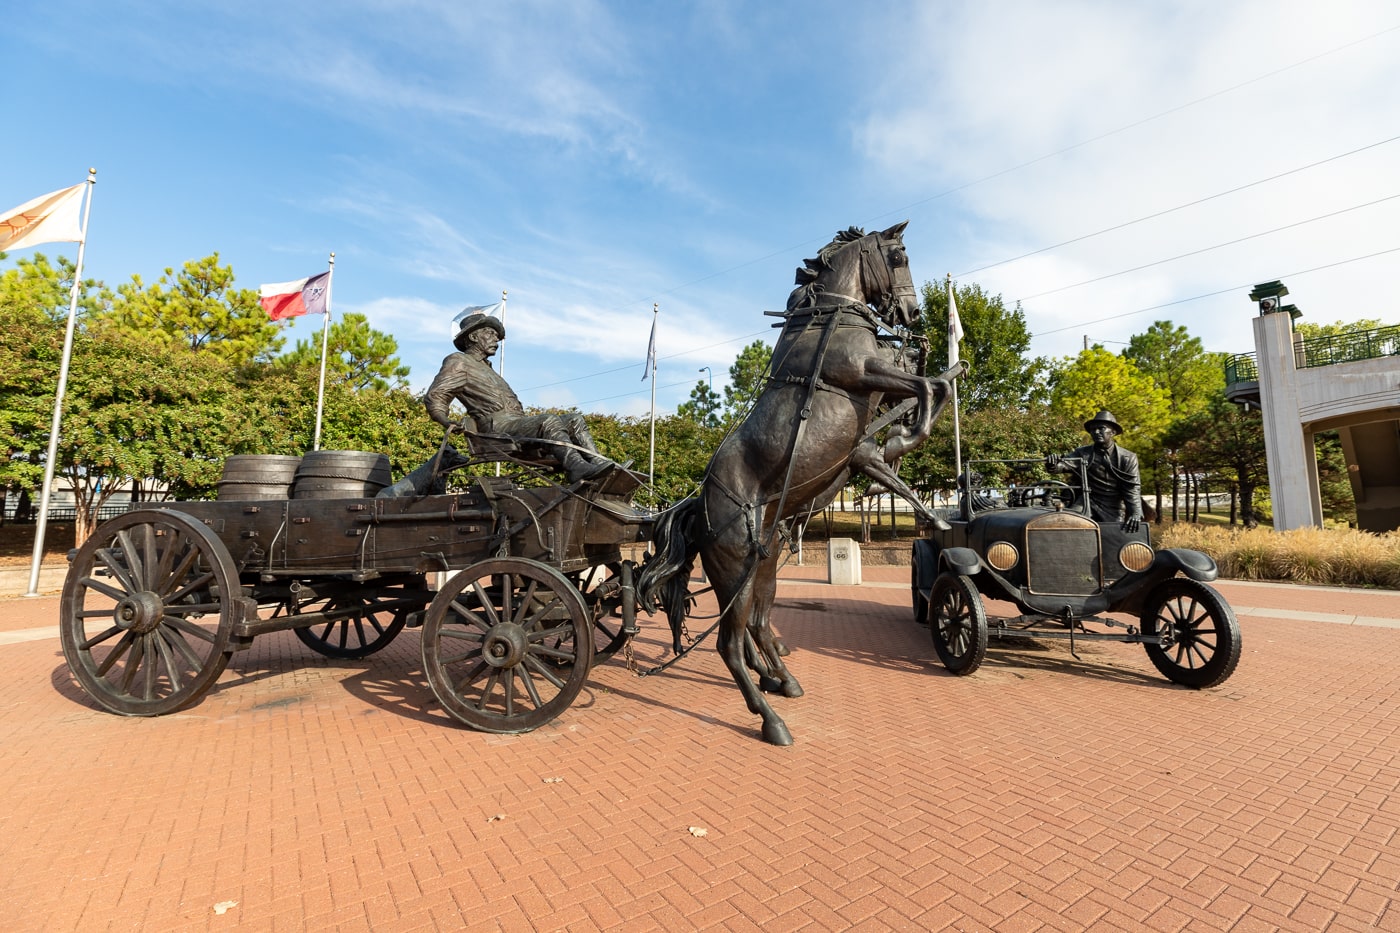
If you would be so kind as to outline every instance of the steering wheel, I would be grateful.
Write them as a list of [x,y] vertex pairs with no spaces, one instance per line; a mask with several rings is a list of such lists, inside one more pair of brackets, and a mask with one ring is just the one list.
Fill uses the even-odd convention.
[[1037,505],[1047,508],[1054,508],[1057,501],[1065,508],[1071,507],[1076,497],[1077,492],[1076,488],[1062,481],[1047,480],[1038,484],[1041,488],[1037,491],[1026,490],[1023,501],[1026,506]]

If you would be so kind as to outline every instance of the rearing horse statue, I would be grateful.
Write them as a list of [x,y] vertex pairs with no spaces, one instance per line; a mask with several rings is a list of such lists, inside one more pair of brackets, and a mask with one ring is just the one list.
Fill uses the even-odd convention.
[[[637,585],[644,607],[661,603],[670,619],[676,651],[688,600],[687,584],[697,553],[714,588],[720,609],[717,647],[753,714],[762,716],[762,737],[774,745],[791,745],[791,733],[763,696],[764,691],[799,697],[803,689],[785,666],[768,622],[776,588],[780,531],[786,521],[827,506],[847,483],[853,467],[877,475],[925,440],[951,393],[948,377],[928,378],[901,368],[876,338],[882,328],[905,335],[922,312],[901,237],[907,221],[875,234],[850,227],[799,268],[772,356],[767,384],[745,419],[711,458],[700,492],[663,513],[654,530],[654,549],[641,571]],[[873,440],[882,401],[914,399],[913,419],[907,431],[892,432],[881,449]],[[745,666],[760,674],[757,686]]]

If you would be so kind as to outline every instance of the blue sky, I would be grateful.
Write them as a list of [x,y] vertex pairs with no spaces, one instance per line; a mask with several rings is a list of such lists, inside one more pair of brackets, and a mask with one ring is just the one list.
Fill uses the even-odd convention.
[[[1309,322],[1400,317],[1400,138],[1400,36],[1400,10],[1388,2],[722,2],[671,3],[549,2],[83,2],[51,0],[8,11],[0,44],[11,80],[3,107],[10,140],[0,161],[0,210],[98,173],[85,271],[113,285],[218,251],[244,288],[315,274],[336,253],[334,311],[358,311],[397,339],[414,388],[424,388],[448,350],[451,316],[509,291],[504,371],[525,402],[643,416],[650,406],[642,368],[654,302],[659,305],[657,410],[674,410],[710,365],[717,390],[741,347],[772,334],[762,312],[783,306],[795,268],[840,228],[910,222],[906,237],[916,282],[954,276],[1024,305],[1038,355],[1071,355],[1087,337],[1114,350],[1160,317],[1185,325],[1212,350],[1251,351],[1249,285],[1282,277]],[[305,318],[288,331],[288,347],[320,326]],[[72,245],[38,248],[73,256]]]

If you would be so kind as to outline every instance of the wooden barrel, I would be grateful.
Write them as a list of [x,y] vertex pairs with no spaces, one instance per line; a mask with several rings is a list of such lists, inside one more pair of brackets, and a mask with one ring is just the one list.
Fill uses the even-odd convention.
[[383,454],[359,451],[334,451],[323,450],[306,453],[297,469],[292,491],[292,499],[331,499],[372,497],[391,482],[389,458]]
[[223,500],[260,500],[289,498],[295,475],[302,458],[295,456],[271,455],[236,455],[228,458],[225,462],[222,476],[218,486],[217,498]]

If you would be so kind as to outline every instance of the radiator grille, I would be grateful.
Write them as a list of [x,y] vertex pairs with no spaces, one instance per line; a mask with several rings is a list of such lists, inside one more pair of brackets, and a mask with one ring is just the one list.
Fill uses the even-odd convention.
[[1057,515],[1031,522],[1026,529],[1026,566],[1028,591],[1040,595],[1086,596],[1100,592],[1102,567],[1098,525],[1079,516]]

